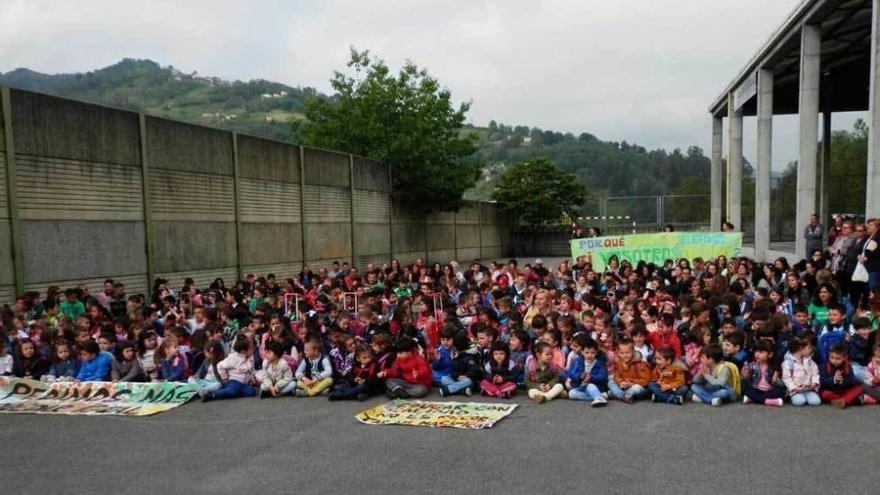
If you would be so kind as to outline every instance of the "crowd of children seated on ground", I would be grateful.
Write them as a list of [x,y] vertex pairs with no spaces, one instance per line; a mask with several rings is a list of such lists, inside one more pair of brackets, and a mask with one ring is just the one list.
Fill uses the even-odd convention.
[[380,394],[403,399],[425,397],[435,387],[440,396],[479,394],[504,399],[523,392],[536,404],[564,397],[602,407],[611,399],[626,403],[643,400],[680,405],[689,401],[716,406],[735,401],[778,407],[787,401],[796,406],[874,404],[880,399],[880,342],[875,339],[880,318],[880,295],[855,305],[839,293],[846,282],[815,263],[789,266],[783,258],[765,266],[748,259],[670,260],[660,266],[611,259],[607,270],[599,274],[582,258],[548,270],[539,259],[532,264],[474,262],[462,271],[455,263],[402,266],[395,260],[380,267],[368,265],[362,273],[346,263],[314,271],[307,268],[288,280],[249,275],[229,288],[220,278],[201,290],[188,278],[180,290],[173,290],[166,280],[156,279],[151,295],[126,295],[124,286],[109,279],[97,295],[83,287],[26,294],[2,311],[0,374],[46,381],[168,381],[197,383],[202,400],[248,396],[271,397],[289,396],[363,400]]

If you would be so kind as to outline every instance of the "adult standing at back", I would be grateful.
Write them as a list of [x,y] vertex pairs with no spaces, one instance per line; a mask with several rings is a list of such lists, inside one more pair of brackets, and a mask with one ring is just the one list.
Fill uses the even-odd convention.
[[829,247],[833,245],[836,240],[842,235],[846,235],[843,232],[844,220],[841,215],[836,215],[833,220],[834,220],[832,225],[828,231],[828,235],[827,244]]
[[824,227],[819,222],[817,214],[813,213],[810,217],[810,222],[806,227],[804,232],[805,246],[805,259],[809,259],[815,250],[823,250],[823,245]]
[[863,263],[869,275],[868,286],[873,298],[880,294],[880,219],[876,218],[870,218],[865,222],[867,231],[865,238],[861,241],[857,247],[858,255],[858,261]]

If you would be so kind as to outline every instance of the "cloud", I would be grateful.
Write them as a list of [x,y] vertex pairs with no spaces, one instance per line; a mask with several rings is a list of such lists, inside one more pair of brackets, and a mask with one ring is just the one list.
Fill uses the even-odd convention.
[[604,139],[633,141],[649,147],[685,147],[695,143],[707,149],[711,131],[707,107],[799,0],[661,0],[482,1],[386,0],[358,1],[326,0],[310,2],[156,1],[152,2],[5,0],[0,25],[0,71],[22,66],[50,73],[93,70],[127,57],[147,58],[206,75],[243,79],[262,78],[327,90],[331,71],[344,67],[351,46],[368,49],[395,68],[408,59],[426,67],[460,99],[473,101],[470,121],[481,126],[491,120],[577,133],[587,131]]

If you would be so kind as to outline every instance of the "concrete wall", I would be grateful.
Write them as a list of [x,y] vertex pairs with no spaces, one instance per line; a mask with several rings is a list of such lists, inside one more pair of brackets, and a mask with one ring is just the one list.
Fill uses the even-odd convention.
[[[8,90],[8,105],[0,105],[0,150],[0,301],[9,302],[17,291],[41,290],[52,284],[65,288],[85,281],[96,292],[106,277],[126,282],[129,293],[146,292],[153,278],[161,276],[179,286],[187,276],[203,287],[219,276],[230,283],[244,273],[272,273],[284,278],[298,272],[304,263],[323,267],[336,260],[352,262],[361,267],[371,262],[379,265],[394,257],[407,264],[420,257],[430,262],[501,257],[509,243],[509,232],[492,204],[468,203],[459,213],[424,213],[392,204],[390,169],[386,164],[342,153],[314,149],[18,90]],[[14,241],[21,241],[20,264],[15,264]],[[15,237],[12,226],[16,220],[22,225]],[[7,145],[6,131],[11,131],[13,148]]]

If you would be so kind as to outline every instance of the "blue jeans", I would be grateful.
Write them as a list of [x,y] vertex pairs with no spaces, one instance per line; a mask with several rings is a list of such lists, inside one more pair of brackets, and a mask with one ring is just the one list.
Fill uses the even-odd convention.
[[853,372],[853,374],[858,383],[863,383],[866,373],[866,367],[860,364],[856,363],[851,363],[851,367]]
[[805,392],[797,393],[791,396],[791,402],[793,406],[805,406],[803,405],[817,406],[821,404],[821,399],[817,392],[813,391],[807,391]]
[[723,387],[715,385],[703,385],[695,383],[691,385],[691,390],[696,396],[700,398],[703,403],[709,404],[715,398],[720,398],[724,402],[734,402],[736,395],[731,387]]
[[633,384],[630,388],[623,390],[613,380],[608,383],[609,392],[616,398],[620,400],[626,397],[634,400],[643,397],[647,394],[647,390],[643,387],[637,384]]
[[195,384],[199,386],[198,392],[197,392],[200,397],[204,397],[207,393],[214,392],[218,391],[222,386],[221,382],[213,380],[208,380],[200,379],[196,377],[191,377],[188,379],[188,383]]
[[354,399],[361,393],[367,393],[367,386],[364,384],[356,385],[345,382],[336,385],[331,395],[334,395],[339,398],[346,399]]
[[432,374],[433,380],[434,385],[442,385],[442,379],[445,377],[449,376],[449,372],[439,372],[432,370]]
[[[278,391],[278,396],[289,395],[295,391],[296,387],[296,382],[292,381]],[[267,383],[263,383],[260,388],[264,391],[268,391],[270,385]]]
[[684,385],[672,391],[663,391],[658,383],[651,382],[648,387],[649,391],[655,395],[659,401],[667,403],[677,403],[677,397],[684,397],[689,389]]
[[601,391],[595,384],[589,383],[575,388],[574,388],[569,391],[569,399],[576,400],[591,401],[601,397]]
[[441,386],[445,387],[449,392],[451,394],[455,394],[469,387],[473,387],[473,382],[470,378],[466,377],[459,380],[455,380],[452,376],[444,376],[441,380]]
[[240,397],[251,397],[255,395],[254,389],[249,385],[234,380],[230,380],[214,393],[214,398],[218,399],[222,399]]

